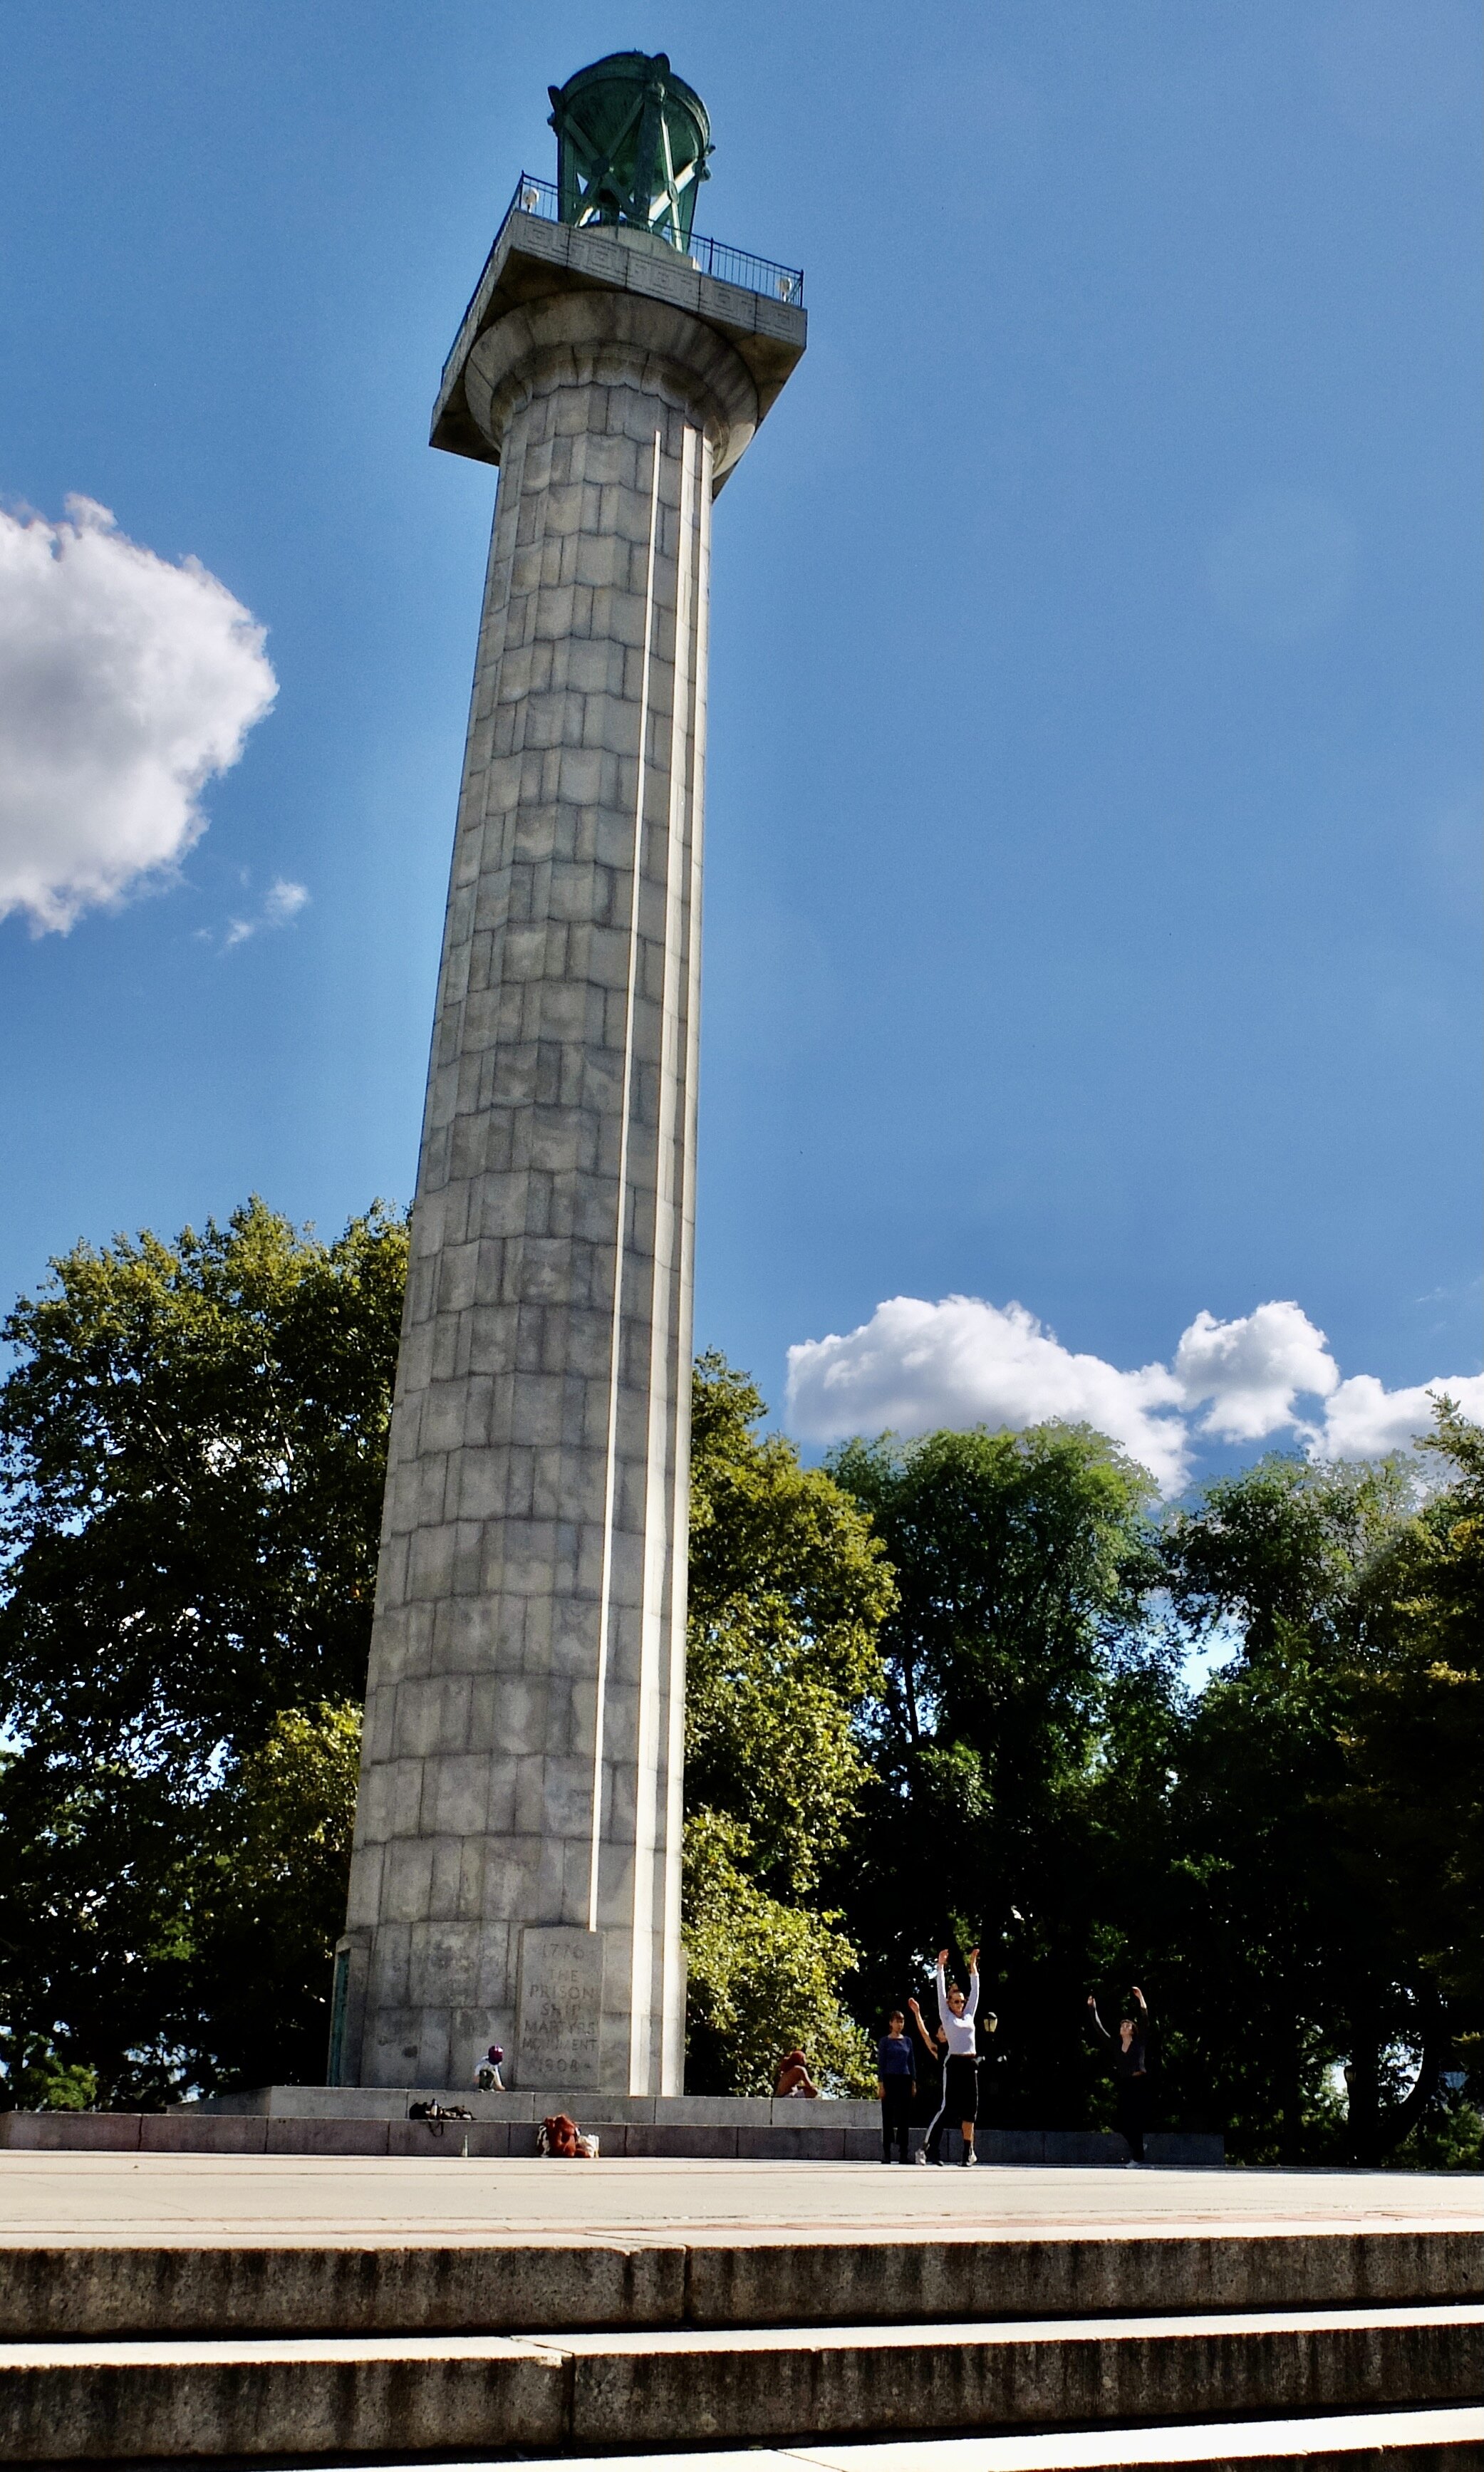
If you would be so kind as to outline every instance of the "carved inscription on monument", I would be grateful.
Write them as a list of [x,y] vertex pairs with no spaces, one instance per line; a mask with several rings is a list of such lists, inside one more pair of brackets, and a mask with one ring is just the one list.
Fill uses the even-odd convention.
[[528,1927],[521,1933],[518,2023],[518,2055],[521,2084],[546,2091],[595,2089],[598,2084],[599,2026],[602,2001],[604,1942],[600,1935],[570,1927]]

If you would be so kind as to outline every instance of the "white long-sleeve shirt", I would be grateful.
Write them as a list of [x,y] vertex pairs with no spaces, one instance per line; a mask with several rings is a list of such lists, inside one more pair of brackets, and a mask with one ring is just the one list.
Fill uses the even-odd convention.
[[979,1995],[979,1976],[976,1968],[970,1969],[969,1993],[963,2011],[956,2016],[949,2007],[944,1967],[940,1964],[936,1969],[936,1986],[939,2019],[945,2034],[947,2051],[952,2056],[972,2057],[976,2045],[974,2024]]

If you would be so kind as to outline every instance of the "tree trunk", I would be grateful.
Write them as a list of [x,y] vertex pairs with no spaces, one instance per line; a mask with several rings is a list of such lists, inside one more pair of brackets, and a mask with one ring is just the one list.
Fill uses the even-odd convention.
[[[1287,2165],[1304,2161],[1303,2042],[1304,2023],[1299,1997],[1285,1985],[1286,1995],[1280,2012],[1285,2017],[1281,2055],[1276,2072],[1278,2104],[1282,2125],[1280,2136],[1280,2160]],[[1296,1971],[1289,1973],[1288,1982],[1294,1982]]]
[[1417,2078],[1407,2096],[1377,2120],[1376,2161],[1392,2154],[1436,2096],[1448,2038],[1446,2006],[1433,1991],[1423,1995],[1423,2039]]
[[1374,2010],[1359,2011],[1352,2021],[1351,2057],[1345,2071],[1348,2098],[1348,2145],[1351,2161],[1358,2167],[1373,2168],[1379,2160],[1379,2029]]
[[909,1737],[912,1747],[916,1749],[920,1743],[920,1727],[912,1659],[910,1652],[904,1652],[901,1663],[905,1705]]

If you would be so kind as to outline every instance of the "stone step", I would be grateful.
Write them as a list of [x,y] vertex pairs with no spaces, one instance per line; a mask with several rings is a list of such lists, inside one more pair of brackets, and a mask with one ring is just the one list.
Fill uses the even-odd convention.
[[1107,2318],[706,2331],[694,2329],[385,2339],[295,2337],[222,2341],[52,2342],[0,2346],[0,2461],[31,2463],[203,2456],[264,2457],[531,2447],[576,2450],[795,2442],[817,2457],[821,2439],[988,2432],[1362,2412],[1414,2405],[1475,2404],[1484,2390],[1484,2307],[1448,2305]]
[[[432,2154],[455,2160],[535,2156],[539,2114],[491,2118],[477,2108],[499,2098],[468,2098],[474,2120],[419,2121],[382,2115],[213,2110],[195,2106],[163,2113],[0,2112],[0,2151],[358,2156]],[[608,2158],[879,2162],[881,2130],[875,2105],[761,2104],[768,2118],[612,2118],[579,2107],[577,2115]],[[986,2164],[1077,2168],[1124,2165],[1126,2145],[1115,2132],[988,2129],[981,2133],[977,2150]],[[1147,2141],[1148,2160],[1157,2168],[1217,2168],[1224,2163],[1223,2140],[1214,2134],[1153,2133]],[[573,2110],[573,2098],[552,2098],[546,2108]]]
[[279,2237],[245,2224],[229,2234],[0,2239],[0,2338],[12,2341],[67,2338],[528,2334],[573,2328],[758,2327],[1059,2318],[1472,2302],[1484,2307],[1484,2229],[1477,2222],[1403,2227],[1336,2223],[1177,2228],[1147,2222],[1013,2232],[983,2220],[847,2233],[825,2226],[758,2232],[736,2229],[488,2231]]
[[[1445,2465],[1475,2472],[1484,2460],[1484,2407],[1433,2409],[1169,2428],[1004,2437],[893,2440],[838,2445],[806,2441],[799,2448],[564,2459],[562,2472],[1155,2472],[1155,2467],[1188,2466],[1199,2472],[1277,2472],[1302,2459],[1307,2472],[1444,2472]],[[441,2472],[476,2472],[476,2466],[443,2465]],[[423,2467],[399,2466],[388,2472],[423,2472]]]
[[177,2117],[259,2114],[280,2119],[405,2120],[412,2103],[433,2101],[444,2106],[463,2104],[480,2121],[532,2123],[560,2110],[622,2123],[691,2126],[802,2126],[813,2119],[836,2126],[875,2127],[880,2108],[874,2100],[823,2096],[813,2099],[714,2095],[635,2096],[579,2090],[567,2085],[486,2092],[472,2086],[347,2087],[279,2083],[210,2096],[176,2107]]

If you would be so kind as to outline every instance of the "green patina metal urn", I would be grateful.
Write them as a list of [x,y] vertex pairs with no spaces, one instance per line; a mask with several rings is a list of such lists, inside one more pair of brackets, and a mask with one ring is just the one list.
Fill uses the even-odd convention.
[[557,132],[560,220],[572,226],[621,225],[653,233],[683,251],[689,248],[698,182],[707,177],[706,159],[711,151],[709,119],[700,96],[672,71],[667,56],[622,51],[578,71],[561,88],[551,87],[551,125]]

